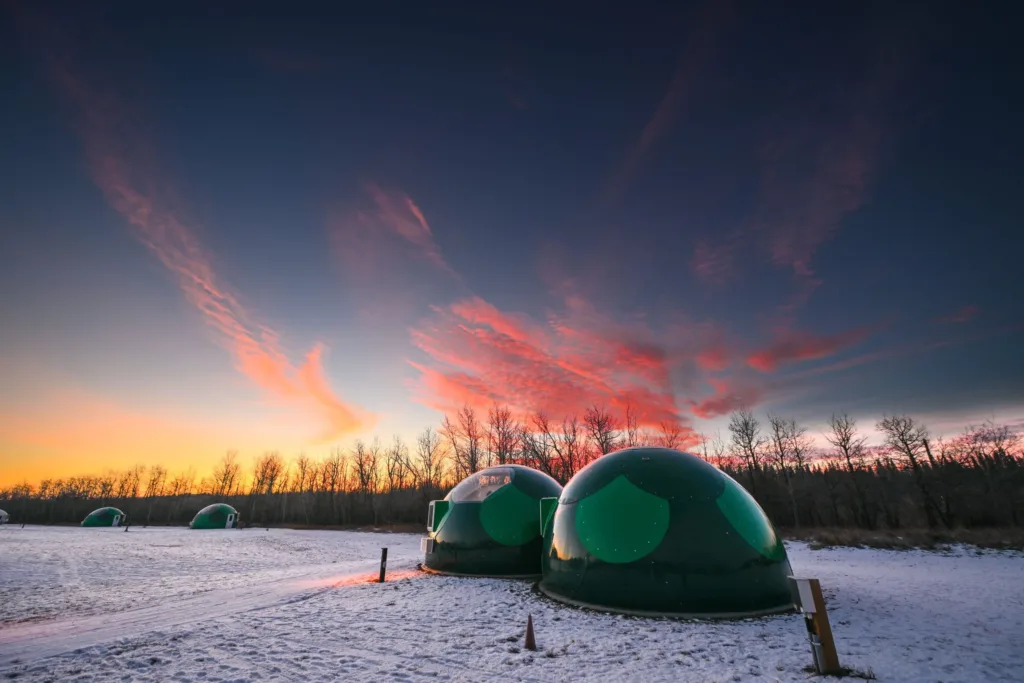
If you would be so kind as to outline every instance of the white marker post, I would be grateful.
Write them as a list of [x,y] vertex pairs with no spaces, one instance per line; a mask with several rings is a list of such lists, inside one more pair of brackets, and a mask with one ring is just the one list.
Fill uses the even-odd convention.
[[789,577],[793,587],[794,606],[803,613],[812,649],[815,671],[820,674],[836,673],[841,670],[834,641],[819,580]]

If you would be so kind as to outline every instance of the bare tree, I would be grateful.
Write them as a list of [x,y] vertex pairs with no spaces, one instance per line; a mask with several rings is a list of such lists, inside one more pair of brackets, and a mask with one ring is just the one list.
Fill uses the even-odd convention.
[[132,468],[120,474],[117,479],[116,493],[116,497],[122,499],[133,498],[137,497],[141,486],[141,482],[146,468],[142,465],[137,465]]
[[380,454],[380,448],[379,441],[375,440],[369,447],[361,440],[356,441],[353,450],[353,460],[356,471],[359,492],[363,494],[364,498],[377,491],[378,470]]
[[584,465],[586,446],[582,428],[577,417],[573,414],[563,420],[559,434],[553,436],[552,440],[559,462],[559,469],[562,481],[567,482]]
[[249,494],[250,502],[250,521],[254,522],[256,518],[256,510],[257,502],[262,501],[262,522],[267,525],[267,518],[268,500],[279,490],[285,470],[285,462],[277,450],[265,453],[254,460],[253,469],[253,476]]
[[744,409],[733,413],[730,418],[729,428],[732,438],[733,449],[746,465],[751,484],[751,493],[756,496],[756,479],[759,472],[762,450],[765,444],[765,440],[760,433],[760,422],[756,419],[751,411]]
[[613,451],[618,447],[619,439],[617,422],[612,414],[603,407],[595,405],[585,411],[583,422],[589,438],[599,455],[605,455]]
[[856,421],[846,413],[832,414],[829,421],[830,433],[825,435],[825,439],[832,445],[838,458],[846,469],[855,495],[856,505],[855,513],[863,527],[870,529],[874,528],[874,519],[869,510],[866,496],[860,481],[866,455],[866,438],[857,432]]
[[302,509],[304,523],[309,524],[308,494],[313,485],[313,465],[311,461],[303,452],[294,461],[295,475],[293,479],[293,483],[294,491],[298,494]]
[[697,434],[698,445],[697,454],[706,462],[711,462],[710,443],[710,439],[702,432]]
[[146,494],[147,498],[153,498],[163,496],[167,477],[167,469],[159,465],[154,465],[149,470],[149,475],[146,482]]
[[455,468],[456,476],[461,479],[480,470],[484,466],[483,459],[483,429],[473,409],[467,405],[458,412],[454,423],[445,415],[442,424],[442,432],[445,436],[450,446]]
[[488,416],[487,431],[487,440],[492,462],[498,464],[504,464],[511,461],[515,458],[517,445],[519,441],[518,437],[520,429],[509,408],[495,404],[491,406]]
[[400,436],[395,435],[391,446],[385,451],[385,466],[389,493],[402,489],[407,484],[409,460],[409,450]]
[[222,496],[230,494],[237,486],[240,473],[240,465],[237,461],[237,451],[229,450],[222,458],[213,471],[213,479],[212,484],[215,494]]
[[935,527],[937,516],[947,528],[951,528],[950,521],[943,510],[936,501],[928,481],[922,459],[926,454],[927,429],[906,415],[886,415],[876,426],[884,434],[886,446],[892,454],[909,465],[922,498],[922,504],[929,527]]
[[167,475],[167,470],[163,467],[159,465],[154,465],[149,469],[149,473],[146,484],[146,496],[149,502],[147,509],[147,516],[145,525],[148,526],[151,520],[155,501],[158,497],[165,495],[165,486]]
[[[343,451],[339,448],[334,448],[328,457],[323,460],[319,467],[319,488],[328,495],[332,523],[345,523],[338,505],[338,496],[340,492],[344,491],[348,465],[348,461]],[[365,448],[361,441],[356,441],[357,448]]]
[[789,496],[795,528],[800,528],[799,514],[794,486],[794,473],[803,467],[806,449],[806,430],[798,425],[794,419],[787,420],[775,414],[770,413],[768,417],[770,432],[768,443],[768,449],[774,463],[781,474]]
[[726,464],[725,459],[727,448],[725,441],[723,440],[720,432],[716,430],[715,434],[711,441],[710,448],[710,452],[713,459],[714,463],[719,469],[723,469]]
[[537,412],[529,419],[529,424],[522,426],[519,440],[525,463],[547,474],[555,479],[559,479],[558,462],[554,447],[553,430],[548,416],[541,412]]
[[657,445],[664,448],[676,449],[682,446],[684,430],[680,421],[676,420],[663,420],[660,425],[660,433],[657,439]]
[[630,448],[642,445],[642,437],[638,422],[638,418],[631,405],[627,404],[625,411],[625,445]]
[[436,490],[440,488],[444,453],[443,445],[440,435],[428,426],[417,438],[416,453],[416,460],[413,466],[413,470],[418,486],[423,489],[428,497]]

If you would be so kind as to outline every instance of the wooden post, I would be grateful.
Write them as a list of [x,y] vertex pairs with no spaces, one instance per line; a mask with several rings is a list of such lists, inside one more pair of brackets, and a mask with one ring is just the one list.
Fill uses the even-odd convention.
[[524,645],[526,649],[533,651],[537,650],[533,625],[532,620],[532,615],[529,615],[526,631]]
[[811,642],[815,668],[819,674],[837,673],[841,670],[823,595],[818,579],[795,579],[799,607],[804,614],[809,638]]
[[381,556],[379,578],[378,582],[385,583],[385,578],[387,559],[387,552],[388,548],[384,547],[381,552]]

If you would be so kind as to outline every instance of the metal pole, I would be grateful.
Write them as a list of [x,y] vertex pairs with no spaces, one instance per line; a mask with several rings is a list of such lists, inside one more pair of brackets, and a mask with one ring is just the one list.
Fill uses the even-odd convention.
[[381,549],[381,558],[380,563],[379,582],[385,582],[385,578],[387,559],[387,554],[388,550],[386,546]]

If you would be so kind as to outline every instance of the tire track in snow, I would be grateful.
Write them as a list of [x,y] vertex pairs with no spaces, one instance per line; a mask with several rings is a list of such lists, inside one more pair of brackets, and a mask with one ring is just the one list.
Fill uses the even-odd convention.
[[304,600],[334,588],[345,581],[376,569],[377,561],[358,560],[306,568],[289,576],[257,584],[231,589],[216,589],[191,597],[178,599],[147,607],[100,615],[74,616],[64,619],[16,624],[0,631],[0,667],[7,667],[121,639],[137,637],[153,631],[168,629],[187,623],[197,624],[214,619]]

